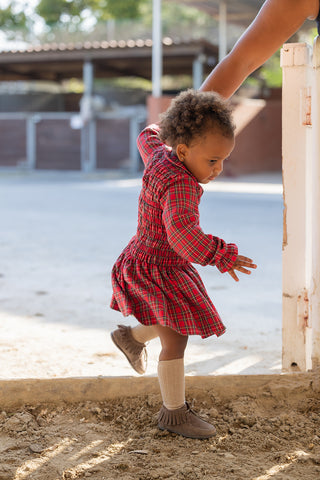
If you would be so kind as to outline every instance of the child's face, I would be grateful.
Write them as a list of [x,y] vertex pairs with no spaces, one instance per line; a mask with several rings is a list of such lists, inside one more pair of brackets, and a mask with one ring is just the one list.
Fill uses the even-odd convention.
[[213,180],[222,173],[224,160],[231,154],[235,144],[234,137],[225,137],[219,132],[214,132],[208,131],[204,136],[196,140],[189,146],[183,144],[179,144],[176,149],[177,155],[180,161],[183,162],[187,169],[195,176],[199,183],[206,184]]

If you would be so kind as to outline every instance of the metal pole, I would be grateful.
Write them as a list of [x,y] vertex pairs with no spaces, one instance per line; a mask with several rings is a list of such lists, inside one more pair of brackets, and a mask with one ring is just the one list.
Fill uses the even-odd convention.
[[194,59],[193,64],[193,89],[198,90],[202,84],[203,80],[203,64],[205,60],[205,56],[201,53],[198,57]]
[[[95,170],[96,166],[96,137],[95,118],[89,118],[85,124],[82,129],[81,136],[81,169],[84,171],[90,171]],[[91,105],[91,101],[93,93],[94,75],[94,69],[93,65],[91,61],[84,61],[83,69],[84,94],[83,98],[88,101],[88,104]]]
[[139,172],[140,160],[140,156],[137,147],[136,141],[139,134],[139,123],[140,121],[139,117],[133,116],[130,119],[130,136],[129,140],[130,158],[130,169],[131,173],[137,173]]
[[33,169],[37,168],[36,167],[36,120],[35,116],[29,115],[26,118],[26,146],[27,160],[26,165],[27,163],[28,168]]
[[83,68],[83,72],[84,90],[84,94],[87,95],[92,95],[93,91],[93,81],[94,73],[93,66],[92,62],[88,61],[85,61]]
[[153,40],[152,47],[152,95],[157,98],[161,97],[162,93],[161,85],[162,71],[162,33],[161,10],[161,0],[153,0],[153,11],[152,36]]
[[219,3],[219,63],[227,54],[227,5],[225,0],[221,0]]

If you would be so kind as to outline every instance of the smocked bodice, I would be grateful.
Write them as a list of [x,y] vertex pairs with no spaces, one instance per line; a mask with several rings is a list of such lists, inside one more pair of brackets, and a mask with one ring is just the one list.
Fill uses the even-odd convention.
[[[182,169],[174,155],[169,155],[165,157],[156,158],[146,170],[142,180],[142,188],[139,199],[138,210],[138,222],[137,231],[130,244],[130,250],[131,254],[140,259],[151,263],[171,265],[183,265],[189,263],[173,250],[169,244],[166,230],[163,218],[163,203],[166,191],[169,186],[176,181],[185,177],[190,177],[190,174]],[[194,186],[198,193],[199,202],[202,194],[202,189],[194,180]]]

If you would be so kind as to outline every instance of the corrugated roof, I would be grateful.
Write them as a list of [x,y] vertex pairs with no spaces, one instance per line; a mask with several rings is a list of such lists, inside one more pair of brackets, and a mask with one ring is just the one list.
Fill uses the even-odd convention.
[[[115,49],[151,47],[153,43],[152,39],[146,38],[148,39],[137,39],[102,41],[69,42],[68,43],[60,42],[47,43],[40,45],[32,45],[25,48],[13,49],[2,51],[0,51],[0,55],[22,53],[26,54],[28,53],[58,51],[93,50]],[[177,38],[164,37],[162,42],[164,46],[167,46],[194,43],[198,40]]]
[[[59,81],[65,78],[82,77],[83,62],[91,60],[95,69],[95,77],[106,78],[124,76],[136,76],[151,79],[152,39],[147,39],[127,40],[97,41],[78,43],[55,43],[31,46],[26,49],[20,49],[0,52],[0,80],[5,81],[9,80],[36,79]],[[217,61],[218,53],[218,47],[203,39],[186,39],[166,37],[163,40],[163,66],[164,74],[191,74],[193,60],[201,54],[205,60],[204,67],[205,73],[208,73]]]

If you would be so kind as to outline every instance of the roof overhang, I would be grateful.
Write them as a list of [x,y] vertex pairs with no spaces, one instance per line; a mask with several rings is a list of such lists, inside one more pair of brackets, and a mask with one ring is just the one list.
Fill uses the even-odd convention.
[[[84,62],[89,61],[94,65],[94,78],[108,78],[126,76],[134,76],[151,79],[152,65],[152,40],[141,40],[101,42],[88,42],[76,44],[49,44],[32,47],[24,51],[0,52],[0,81],[19,80],[39,80],[60,81],[70,78],[82,78]],[[202,58],[205,73],[209,73],[217,62],[218,56],[218,47],[205,40],[195,40],[185,41],[163,38],[163,74],[177,75],[186,74],[192,74],[193,62],[196,58]]]

